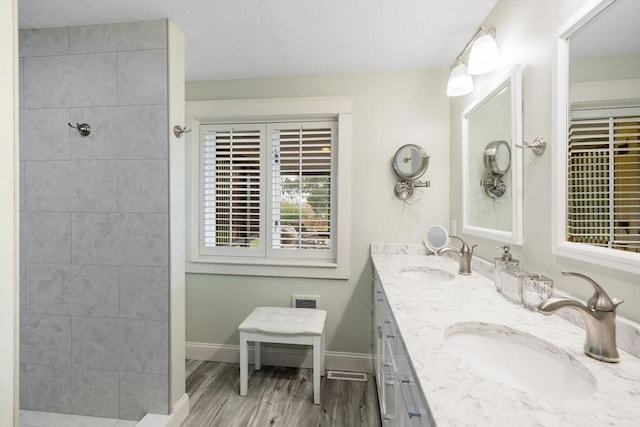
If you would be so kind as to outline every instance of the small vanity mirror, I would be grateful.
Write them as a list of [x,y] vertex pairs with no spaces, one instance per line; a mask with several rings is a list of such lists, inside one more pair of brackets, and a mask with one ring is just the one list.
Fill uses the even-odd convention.
[[392,165],[394,172],[400,179],[396,184],[394,190],[396,196],[402,200],[408,199],[413,193],[415,187],[429,187],[429,181],[422,182],[417,180],[423,175],[427,169],[429,164],[429,157],[423,148],[414,144],[405,144],[396,151],[392,161]]
[[512,244],[522,244],[522,152],[514,147],[522,141],[521,119],[522,115],[521,78],[521,68],[517,66],[509,73],[502,77],[488,94],[481,96],[464,111],[462,116],[463,154],[463,232]]
[[428,249],[433,252],[437,252],[438,250],[448,246],[450,240],[449,235],[447,231],[443,226],[437,225],[433,225],[428,229],[424,242]]
[[399,148],[395,154],[392,163],[394,171],[398,177],[408,180],[415,180],[422,176],[428,167],[429,161],[429,157],[423,148],[414,144],[408,144]]
[[509,170],[511,165],[511,151],[508,143],[502,139],[488,143],[484,150],[483,159],[485,170],[489,178],[483,178],[480,183],[483,187],[486,195],[491,198],[498,199],[505,195],[508,187],[502,178]]
[[511,165],[511,151],[508,143],[505,140],[491,141],[485,148],[483,158],[485,168],[490,175],[501,177],[507,173]]

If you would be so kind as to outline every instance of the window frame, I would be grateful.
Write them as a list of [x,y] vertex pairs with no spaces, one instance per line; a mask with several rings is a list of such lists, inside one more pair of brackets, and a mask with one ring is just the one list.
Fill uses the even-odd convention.
[[[186,271],[188,273],[244,275],[249,276],[268,276],[349,279],[350,237],[350,174],[352,97],[320,97],[316,98],[289,98],[191,101],[186,103],[187,127],[191,129],[186,138]],[[335,121],[337,125],[337,139],[334,193],[337,210],[335,214],[335,259],[328,260],[272,257],[223,256],[201,253],[199,244],[200,228],[200,127],[204,125],[230,123],[285,122],[291,121]],[[265,192],[264,197],[270,197]]]

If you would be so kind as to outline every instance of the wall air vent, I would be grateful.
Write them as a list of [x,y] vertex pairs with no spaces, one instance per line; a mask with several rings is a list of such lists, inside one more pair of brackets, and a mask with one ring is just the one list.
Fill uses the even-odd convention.
[[317,309],[318,307],[319,296],[311,295],[312,296],[306,295],[292,295],[291,304],[292,308],[308,308]]

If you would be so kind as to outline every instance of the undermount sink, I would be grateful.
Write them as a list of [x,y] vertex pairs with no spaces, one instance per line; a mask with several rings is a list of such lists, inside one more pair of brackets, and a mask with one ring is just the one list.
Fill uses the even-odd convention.
[[592,395],[597,387],[597,381],[588,369],[572,355],[540,338],[502,325],[473,322],[464,322],[452,325],[445,332],[445,340],[444,349],[459,358],[479,374],[508,386],[533,394],[549,398],[568,399],[579,399]]
[[446,271],[440,269],[427,267],[407,267],[409,268],[404,268],[399,271],[400,275],[406,278],[417,281],[426,282],[445,282],[453,280],[455,277],[454,275]]

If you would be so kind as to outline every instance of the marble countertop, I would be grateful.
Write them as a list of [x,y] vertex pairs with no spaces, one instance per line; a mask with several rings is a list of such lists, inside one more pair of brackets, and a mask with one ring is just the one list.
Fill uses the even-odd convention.
[[[509,302],[498,293],[492,281],[475,272],[470,276],[457,275],[458,262],[449,258],[421,255],[409,251],[404,254],[372,253],[373,265],[379,276],[402,337],[430,408],[438,427],[453,426],[640,426],[640,360],[619,349],[620,362],[613,364],[597,361],[583,354],[585,330],[557,316],[545,316]],[[455,356],[447,353],[443,348],[446,328],[458,322],[482,322],[503,325],[537,336],[564,350],[584,365],[597,380],[597,391],[590,397],[572,400],[551,398],[529,394],[476,374],[473,369]],[[454,281],[428,284],[410,280],[400,275],[399,270],[408,267],[427,267],[443,269],[456,275]]]

